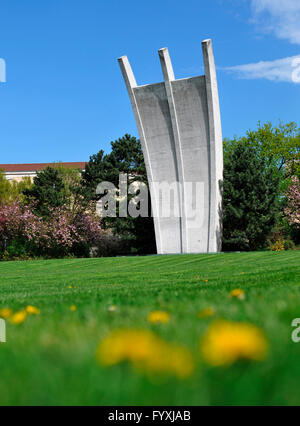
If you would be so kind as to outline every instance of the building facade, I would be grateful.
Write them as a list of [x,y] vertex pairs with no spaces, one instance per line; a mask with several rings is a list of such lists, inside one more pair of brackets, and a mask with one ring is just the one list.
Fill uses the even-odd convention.
[[85,162],[69,162],[65,163],[49,163],[15,164],[0,164],[0,170],[5,176],[7,180],[21,181],[23,178],[28,177],[33,181],[33,179],[37,174],[37,172],[41,171],[49,167],[53,167],[62,166],[66,168],[74,168],[78,169],[82,171],[84,170],[87,163]]

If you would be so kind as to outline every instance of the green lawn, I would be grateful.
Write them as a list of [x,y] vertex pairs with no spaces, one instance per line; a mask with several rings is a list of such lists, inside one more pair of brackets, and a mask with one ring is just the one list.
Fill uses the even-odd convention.
[[[60,260],[0,263],[0,308],[11,308],[15,311],[32,304],[42,310],[39,316],[30,316],[22,325],[14,325],[7,321],[7,344],[0,344],[0,404],[113,405],[137,405],[300,404],[300,345],[291,341],[292,319],[300,317],[300,251],[205,255],[164,256],[121,258]],[[99,343],[111,331],[120,328],[135,328],[152,330],[166,341],[188,347],[195,359],[196,369],[192,376],[186,379],[151,377],[138,372],[125,362],[111,367],[100,366],[95,355]],[[269,343],[269,356],[264,362],[238,362],[229,367],[211,367],[202,360],[199,341],[215,318],[253,323],[263,330]],[[154,325],[147,321],[148,313],[157,309],[169,312],[172,318],[168,324]],[[229,291],[239,287],[245,291],[246,300],[230,299]],[[216,311],[216,316],[199,320],[197,313],[208,306]],[[75,313],[70,310],[70,305],[77,305]],[[115,304],[116,312],[108,310]]]

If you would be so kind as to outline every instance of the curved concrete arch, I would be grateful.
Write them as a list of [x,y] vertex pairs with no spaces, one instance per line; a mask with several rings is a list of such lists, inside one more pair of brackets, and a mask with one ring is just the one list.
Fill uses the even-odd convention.
[[[211,39],[202,43],[203,48],[205,75],[176,81],[169,53],[167,47],[158,51],[165,82],[138,87],[127,57],[120,58],[119,62],[131,101],[143,149],[150,187],[156,236],[158,254],[218,252],[221,248],[222,210],[221,184],[223,172],[223,156],[221,122],[216,72]],[[168,217],[161,215],[161,206],[164,196],[160,191],[160,184],[173,185],[174,202]]]

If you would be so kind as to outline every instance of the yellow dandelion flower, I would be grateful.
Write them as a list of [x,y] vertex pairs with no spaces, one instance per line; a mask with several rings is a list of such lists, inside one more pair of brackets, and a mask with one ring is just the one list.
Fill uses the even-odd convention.
[[256,361],[264,360],[267,354],[268,346],[266,339],[260,329],[251,324],[230,322],[228,321],[215,321],[209,328],[202,341],[202,352],[204,360],[213,366],[231,365],[236,361],[240,359],[244,359]]
[[37,308],[33,306],[30,305],[26,307],[26,312],[30,315],[38,315],[40,314],[40,310]]
[[116,312],[117,311],[117,307],[115,305],[111,305],[113,306],[108,307],[108,311],[111,312]]
[[205,279],[204,282],[207,283],[210,281],[207,279]]
[[210,308],[206,308],[199,312],[197,316],[198,316],[198,318],[202,319],[214,316],[215,314],[215,313],[214,309],[209,307]]
[[103,365],[114,365],[124,360],[137,361],[143,359],[151,352],[153,347],[154,347],[155,341],[154,335],[150,332],[137,330],[116,330],[109,335],[99,346],[98,351],[98,358]]
[[17,325],[21,324],[26,320],[27,316],[27,312],[24,310],[23,310],[16,312],[10,319],[11,323],[15,325]]
[[235,289],[230,292],[230,297],[232,298],[236,298],[240,300],[244,300],[245,298],[245,292],[241,289]]
[[70,286],[67,287],[70,289],[74,288],[70,285]]
[[97,352],[97,359],[102,365],[109,366],[115,365],[121,362],[128,361],[140,372],[170,374],[180,378],[185,378],[192,374],[194,367],[194,361],[190,352],[186,349],[179,346],[167,343],[150,331],[142,330],[116,330],[100,343]]
[[152,372],[156,373],[173,375],[181,380],[188,377],[194,372],[194,361],[190,352],[185,348],[178,345],[173,345],[161,340],[156,343],[155,351],[151,355],[146,357],[145,359],[135,364],[135,367],[141,371],[145,370],[148,374]]
[[11,309],[7,308],[4,308],[0,310],[0,318],[5,319],[5,320],[12,316],[13,312]]
[[71,313],[72,312],[75,312],[77,309],[78,308],[74,305],[73,304],[70,308]]
[[171,317],[169,313],[164,311],[152,311],[148,316],[148,321],[155,324],[160,323],[162,324],[167,323],[169,322]]

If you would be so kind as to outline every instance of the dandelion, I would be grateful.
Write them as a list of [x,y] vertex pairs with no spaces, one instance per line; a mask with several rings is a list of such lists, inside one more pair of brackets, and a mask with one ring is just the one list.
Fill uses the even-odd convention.
[[252,324],[240,323],[225,321],[215,321],[209,328],[202,341],[202,352],[204,360],[213,366],[228,366],[240,359],[259,361],[264,360],[267,354],[268,344],[261,330]]
[[16,312],[10,319],[11,323],[15,325],[19,325],[23,323],[26,320],[27,316],[27,312],[24,310],[23,310]]
[[126,361],[132,364],[134,368],[141,372],[152,373],[160,373],[173,375],[179,378],[185,378],[191,375],[194,369],[194,362],[192,356],[188,350],[182,347],[168,343],[163,340],[150,331],[142,330],[116,330],[100,343],[97,352],[97,358],[100,363],[105,366],[112,366],[122,362]]
[[215,314],[215,313],[214,309],[209,307],[210,308],[206,308],[199,312],[197,316],[199,317],[197,318],[203,319],[214,316]]
[[245,294],[243,290],[241,289],[235,289],[230,292],[230,297],[232,298],[236,298],[240,300],[245,300]]
[[13,312],[11,309],[7,308],[4,308],[0,310],[0,318],[5,319],[5,320],[12,316]]
[[77,309],[78,308],[74,305],[73,304],[70,308],[71,313],[72,312],[75,312]]
[[205,279],[204,282],[207,283],[210,281],[207,279]]
[[161,323],[159,324],[164,324],[169,322],[171,317],[170,314],[164,311],[152,311],[148,316],[148,321],[154,324]]
[[40,314],[40,310],[37,308],[33,306],[30,305],[26,307],[26,312],[30,315],[38,315]]
[[74,288],[70,285],[70,286],[67,287],[70,289]]

